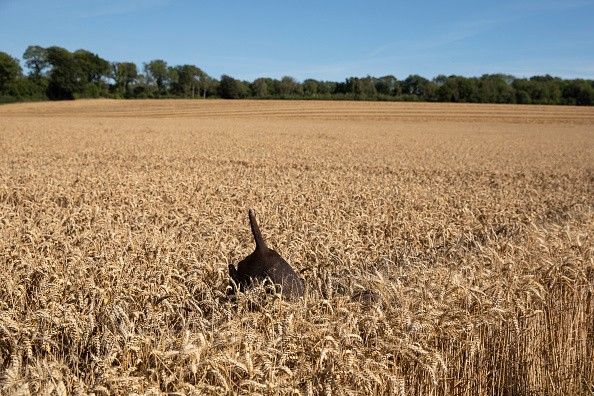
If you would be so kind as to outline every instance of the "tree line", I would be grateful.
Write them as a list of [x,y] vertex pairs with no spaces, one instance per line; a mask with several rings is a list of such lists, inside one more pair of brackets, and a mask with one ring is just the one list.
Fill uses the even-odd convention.
[[250,82],[223,75],[218,79],[211,77],[197,66],[188,64],[170,66],[165,60],[157,59],[144,63],[141,70],[132,62],[111,62],[85,49],[80,49],[72,52],[58,46],[44,47],[33,45],[27,48],[21,58],[28,71],[25,75],[20,60],[0,51],[0,103],[34,100],[64,100],[82,98],[209,98],[241,99],[246,98],[273,99],[322,99],[453,102],[590,105],[594,105],[594,80],[576,79],[563,79],[549,75],[520,78],[505,74],[486,74],[480,77],[448,76],[440,75],[430,80],[418,75],[411,75],[401,80],[392,75],[380,77],[350,77],[340,82],[307,79],[301,82],[288,75],[279,79],[263,77]]

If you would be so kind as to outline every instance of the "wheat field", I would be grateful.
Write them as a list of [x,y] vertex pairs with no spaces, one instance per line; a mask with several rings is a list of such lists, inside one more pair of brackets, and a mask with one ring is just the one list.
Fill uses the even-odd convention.
[[[0,111],[0,393],[10,395],[122,394],[403,395],[592,395],[594,386],[594,108],[410,103],[176,100],[128,101],[91,100],[74,102],[1,105]],[[247,208],[255,208],[266,240],[306,279],[306,297],[291,303],[260,289],[228,298],[228,263],[237,263],[254,249],[247,219]],[[381,297],[376,305],[357,302],[351,296],[368,288]]]

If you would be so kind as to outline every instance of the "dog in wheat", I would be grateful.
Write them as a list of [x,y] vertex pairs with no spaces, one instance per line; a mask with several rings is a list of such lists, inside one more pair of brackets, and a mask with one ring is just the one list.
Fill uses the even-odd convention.
[[287,262],[274,250],[268,247],[261,233],[256,219],[254,210],[250,209],[248,213],[249,221],[256,246],[254,251],[238,263],[237,267],[229,263],[229,275],[231,279],[231,289],[234,293],[238,287],[241,292],[246,291],[255,284],[269,282],[273,284],[276,292],[281,294],[285,299],[293,299],[304,296],[304,282]]

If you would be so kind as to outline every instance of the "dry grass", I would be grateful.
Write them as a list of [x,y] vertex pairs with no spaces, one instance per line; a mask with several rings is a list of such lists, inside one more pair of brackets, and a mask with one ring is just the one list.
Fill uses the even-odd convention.
[[[0,106],[0,349],[0,393],[11,394],[221,394],[569,395],[586,395],[594,393],[594,108],[473,105],[323,102],[111,101],[104,100]],[[256,208],[265,237],[307,280],[308,296],[291,304],[257,290],[230,302],[225,296],[228,263],[240,260],[254,248],[246,219],[248,206]],[[380,294],[383,303],[371,308],[351,300],[352,294],[369,287]]]

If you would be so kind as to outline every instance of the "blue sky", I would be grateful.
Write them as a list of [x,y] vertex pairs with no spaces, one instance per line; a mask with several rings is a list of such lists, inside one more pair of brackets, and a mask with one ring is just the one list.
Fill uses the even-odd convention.
[[524,76],[547,73],[566,78],[594,78],[594,0],[516,0],[484,1],[480,0],[418,1],[250,0],[241,1],[139,0],[0,0],[0,50],[19,58],[29,44],[62,46],[70,50],[87,49],[111,61],[133,61],[141,67],[143,62],[158,58],[166,60],[170,65],[195,64],[214,77],[227,74],[250,81],[260,76],[281,77],[288,74],[300,80],[307,78],[339,81],[349,76],[379,76],[392,74],[401,79],[415,73],[431,78],[439,74],[456,74],[471,76],[498,72]]

